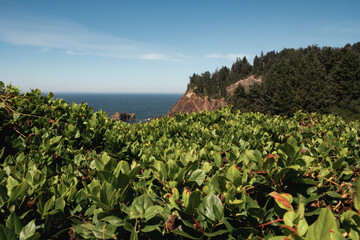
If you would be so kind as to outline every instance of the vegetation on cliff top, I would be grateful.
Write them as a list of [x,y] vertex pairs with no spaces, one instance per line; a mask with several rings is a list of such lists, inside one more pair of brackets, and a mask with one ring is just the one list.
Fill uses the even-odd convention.
[[[236,108],[242,111],[252,111],[270,114],[291,115],[298,111],[339,114],[347,119],[360,119],[360,42],[352,45],[349,44],[342,48],[338,48],[310,46],[306,48],[294,49],[285,49],[279,52],[272,51],[255,57],[251,66],[245,57],[236,61],[231,68],[223,67],[213,73],[207,72],[200,75],[195,74],[191,76],[188,88],[192,89],[198,96],[208,96],[212,98],[224,98]],[[225,89],[230,85],[251,75],[262,76],[262,83],[251,86],[248,92],[240,85],[233,96],[229,96]]]
[[308,114],[298,111],[293,117],[269,116],[258,113],[242,113],[231,108],[225,108],[212,113],[187,114],[155,119],[149,123],[132,125],[112,120],[102,111],[94,113],[86,104],[70,105],[62,100],[54,100],[51,93],[45,96],[38,89],[21,95],[18,89],[0,84],[0,239],[156,239],[312,239],[360,239],[360,164],[360,122],[344,122],[341,118],[330,115]]

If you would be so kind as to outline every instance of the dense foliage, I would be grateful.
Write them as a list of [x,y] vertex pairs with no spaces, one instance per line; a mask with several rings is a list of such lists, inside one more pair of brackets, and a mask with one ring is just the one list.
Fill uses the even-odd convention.
[[294,117],[268,116],[258,113],[242,113],[231,108],[225,108],[213,113],[186,114],[154,120],[149,123],[132,125],[108,119],[107,114],[101,111],[95,113],[85,104],[74,104],[70,106],[62,100],[54,100],[52,94],[42,95],[38,89],[21,95],[17,89],[0,83],[0,239],[174,239],[331,239],[360,239],[360,183],[359,179],[360,137],[360,122],[344,122],[341,118],[327,115],[296,113]]
[[[226,66],[212,73],[206,72],[201,75],[194,74],[190,79],[189,88],[193,89],[200,96],[209,96],[213,98],[231,98],[227,100],[241,111],[256,111],[269,114],[291,115],[297,111],[339,114],[348,119],[360,119],[360,42],[353,45],[349,44],[342,48],[337,48],[310,46],[306,48],[294,49],[285,49],[279,52],[272,51],[255,57],[252,66],[247,62],[246,58],[238,59],[233,65],[230,71]],[[246,93],[241,85],[232,97],[227,94],[226,87],[250,75],[262,76],[263,82],[259,85],[253,85]]]

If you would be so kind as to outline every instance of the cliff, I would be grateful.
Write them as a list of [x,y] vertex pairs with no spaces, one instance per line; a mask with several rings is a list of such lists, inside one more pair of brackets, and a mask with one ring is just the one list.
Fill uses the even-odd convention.
[[[177,113],[187,113],[203,111],[203,110],[214,111],[218,109],[227,105],[228,104],[225,99],[225,97],[218,99],[214,99],[207,96],[204,97],[198,96],[190,87],[185,93],[169,111],[166,115],[172,116]],[[240,80],[237,82],[231,85],[226,88],[228,95],[229,96],[233,95],[236,89],[241,84],[247,92],[250,86],[256,83],[261,83],[262,79],[261,77],[255,77],[253,75],[245,79]]]
[[208,97],[202,97],[198,96],[190,89],[188,89],[185,93],[178,101],[169,111],[166,115],[172,116],[177,113],[185,113],[198,112],[204,110],[214,111],[215,110],[226,105],[224,98],[218,99],[212,99]]
[[230,95],[228,96],[232,96],[239,85],[242,85],[244,89],[246,92],[248,91],[250,86],[255,84],[257,83],[261,83],[262,81],[262,76],[256,77],[253,75],[252,75],[247,78],[239,81],[231,85],[226,88],[227,92]]

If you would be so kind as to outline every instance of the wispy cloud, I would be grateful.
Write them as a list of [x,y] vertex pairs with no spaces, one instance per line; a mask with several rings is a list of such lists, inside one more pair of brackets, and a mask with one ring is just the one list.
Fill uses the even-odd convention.
[[85,55],[85,54],[81,52],[77,52],[70,50],[66,50],[65,53],[69,55],[74,55],[78,56]]
[[153,60],[162,60],[166,57],[164,55],[155,53],[149,53],[147,54],[143,54],[139,56],[140,59]]
[[39,19],[33,18],[29,20],[3,19],[0,16],[0,40],[14,45],[40,47],[40,53],[48,53],[52,49],[58,49],[69,55],[87,55],[116,58],[133,58],[151,60],[173,61],[181,58],[178,53],[165,50],[160,47],[138,42],[128,39],[110,35],[98,33],[90,30],[83,26],[75,22],[64,20],[60,20]]
[[244,56],[249,59],[249,58],[253,57],[251,55],[247,54],[225,54],[211,53],[213,54],[209,54],[205,56],[206,58],[219,59],[224,59],[232,61],[234,61],[238,58],[243,58]]
[[40,51],[40,53],[44,54],[47,53],[51,52],[51,49],[49,48],[42,48]]

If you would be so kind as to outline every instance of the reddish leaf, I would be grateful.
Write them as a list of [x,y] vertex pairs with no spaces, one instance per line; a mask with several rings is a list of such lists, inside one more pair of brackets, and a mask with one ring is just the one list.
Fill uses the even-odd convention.
[[280,207],[287,210],[293,210],[291,204],[287,198],[288,198],[292,195],[288,194],[280,194],[274,191],[269,194],[269,195],[274,198],[274,199],[279,206]]

